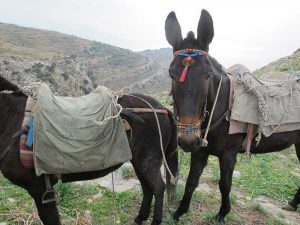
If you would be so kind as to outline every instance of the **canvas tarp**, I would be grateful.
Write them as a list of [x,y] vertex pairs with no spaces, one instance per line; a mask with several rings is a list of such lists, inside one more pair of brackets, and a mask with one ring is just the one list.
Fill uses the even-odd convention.
[[286,73],[282,73],[278,72],[266,74],[260,77],[260,79],[255,78],[251,72],[245,67],[241,65],[235,65],[227,70],[227,72],[233,75],[236,79],[234,86],[234,98],[231,113],[231,119],[234,120],[247,123],[256,124],[260,127],[260,130],[266,137],[276,131],[280,124],[284,124],[288,126],[288,124],[295,124],[300,122],[300,78]]
[[45,84],[41,84],[39,88],[36,116],[34,140],[34,152],[35,170],[37,175],[46,174],[63,174],[101,170],[126,161],[130,160],[132,156],[124,128],[120,116],[113,117],[117,114],[114,98],[106,88],[99,86],[90,94],[76,98],[54,96],[49,87]]

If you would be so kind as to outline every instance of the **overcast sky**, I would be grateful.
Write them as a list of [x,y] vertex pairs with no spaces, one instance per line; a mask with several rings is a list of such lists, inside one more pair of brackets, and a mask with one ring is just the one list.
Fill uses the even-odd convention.
[[106,43],[135,51],[165,47],[170,47],[165,39],[164,26],[165,19],[170,11],[175,11],[184,35],[191,30],[196,31],[201,9],[206,8],[214,18],[215,36],[210,47],[210,54],[226,67],[236,63],[242,63],[252,70],[263,66],[281,57],[289,55],[300,47],[300,0],[188,0],[56,0],[0,0],[0,22],[12,23],[24,26],[53,30],[81,37]]

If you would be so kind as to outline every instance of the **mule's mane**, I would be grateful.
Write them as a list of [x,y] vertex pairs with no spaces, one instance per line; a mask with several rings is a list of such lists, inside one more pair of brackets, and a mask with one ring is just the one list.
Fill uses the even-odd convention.
[[193,31],[189,31],[187,34],[187,35],[186,39],[195,40],[196,40],[195,37],[194,32]]
[[1,76],[0,77],[0,91],[4,91],[6,90],[10,91],[14,91],[13,95],[18,96],[26,96],[24,97],[28,96],[16,85],[12,83],[5,78]]
[[0,78],[0,91],[6,90],[15,91],[19,91],[19,87],[17,85],[13,84],[9,81],[3,77],[1,75]]
[[224,68],[216,59],[209,55],[209,57],[208,55],[209,59],[212,63],[216,70],[220,73],[224,75],[225,73],[226,75],[226,71],[222,68]]
[[192,45],[188,48],[192,48],[192,46],[196,44],[197,46],[197,38],[196,40],[194,32],[190,31],[187,33],[187,37],[185,39],[184,37],[183,44],[185,46]]

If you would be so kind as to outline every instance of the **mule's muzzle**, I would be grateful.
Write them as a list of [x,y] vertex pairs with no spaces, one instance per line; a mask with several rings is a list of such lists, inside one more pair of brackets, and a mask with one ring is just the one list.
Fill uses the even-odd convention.
[[202,140],[199,136],[195,134],[191,134],[187,135],[185,134],[179,133],[178,138],[178,143],[181,148],[186,152],[191,152],[199,150],[202,146]]
[[203,143],[207,140],[202,140],[201,137],[201,123],[199,120],[198,122],[192,123],[183,123],[179,122],[178,125],[178,134],[179,132],[178,139],[178,143],[181,148],[186,152],[190,152],[199,150],[202,147],[206,147],[207,143]]

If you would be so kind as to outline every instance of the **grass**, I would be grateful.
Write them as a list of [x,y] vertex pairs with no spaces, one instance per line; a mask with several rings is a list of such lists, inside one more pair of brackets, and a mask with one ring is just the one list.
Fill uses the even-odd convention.
[[259,203],[255,203],[252,207],[257,211],[263,215],[268,215],[268,213]]
[[[279,153],[273,153],[261,155],[253,155],[251,162],[240,162],[241,155],[239,155],[235,169],[241,173],[241,176],[233,179],[232,191],[230,197],[232,205],[231,212],[226,218],[226,224],[232,225],[243,224],[259,224],[284,225],[285,216],[280,214],[275,216],[262,207],[259,203],[256,203],[251,200],[259,196],[265,196],[276,204],[280,204],[291,198],[296,191],[300,184],[299,176],[294,175],[291,171],[300,172],[294,169],[299,166],[293,148]],[[63,183],[59,182],[54,188],[60,197],[59,209],[62,216],[63,224],[79,224],[83,225],[92,224],[131,224],[134,218],[138,213],[142,197],[141,190],[132,190],[113,194],[110,190],[102,188],[97,185],[87,184]],[[200,183],[206,182],[211,189],[209,192],[201,191],[195,191],[192,200],[190,208],[187,214],[183,215],[177,225],[182,225],[213,224],[212,220],[219,209],[220,205],[220,193],[218,188],[219,172],[218,157],[210,156],[208,161],[208,165],[204,170]],[[25,221],[30,218],[34,218],[32,224],[40,224],[31,198],[24,190],[12,184],[4,178],[0,177],[0,223],[3,222],[14,225],[25,224],[21,221]],[[176,199],[176,203],[164,203],[164,220],[163,225],[172,225],[176,223],[169,217],[179,204],[184,193],[185,183],[189,170],[190,154],[184,153],[180,150],[180,171],[183,177],[183,182],[177,185]],[[122,170],[123,175],[131,177],[132,171],[126,168]],[[102,197],[99,199],[94,197],[101,191]],[[153,207],[151,210],[150,221],[153,214]]]
[[294,162],[290,161],[288,157],[284,157],[285,159],[283,164],[282,161],[284,159],[279,157],[279,154],[283,156],[290,155],[293,150],[290,150],[283,153],[273,153],[258,155],[253,155],[251,162],[247,163],[239,162],[237,163],[236,170],[240,171],[244,175],[239,179],[234,181],[233,183],[238,185],[246,191],[251,194],[252,197],[256,197],[262,195],[273,198],[281,202],[285,202],[286,200],[291,198],[296,191],[300,184],[299,178],[298,178],[291,174],[291,171],[295,170],[296,166]]
[[124,167],[124,166],[120,168],[123,178],[127,179],[131,178],[136,177],[135,172],[132,166],[128,166]]

